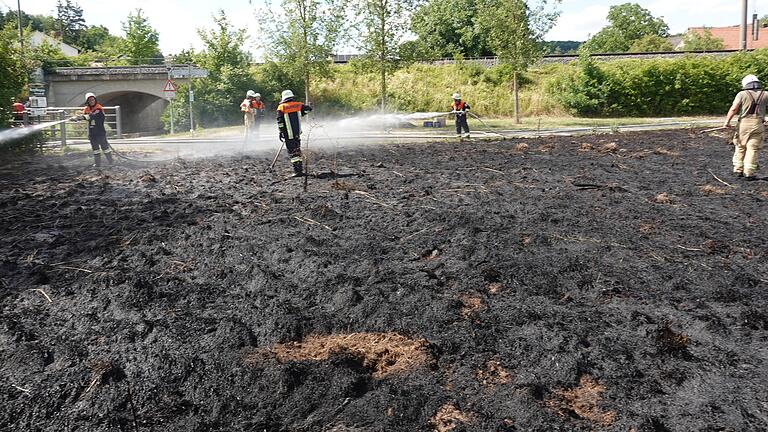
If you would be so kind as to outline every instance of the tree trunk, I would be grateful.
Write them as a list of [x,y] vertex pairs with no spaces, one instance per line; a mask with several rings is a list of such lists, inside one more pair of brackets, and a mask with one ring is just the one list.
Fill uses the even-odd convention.
[[519,109],[519,92],[518,77],[518,73],[514,71],[513,76],[513,82],[514,102],[514,106],[515,124],[521,124],[520,118]]
[[386,108],[386,94],[387,90],[386,73],[386,68],[385,63],[382,63],[381,72],[381,94],[382,92],[381,99],[381,111],[384,112]]
[[305,102],[307,105],[311,104],[310,99],[310,77],[308,72],[304,74],[305,94]]

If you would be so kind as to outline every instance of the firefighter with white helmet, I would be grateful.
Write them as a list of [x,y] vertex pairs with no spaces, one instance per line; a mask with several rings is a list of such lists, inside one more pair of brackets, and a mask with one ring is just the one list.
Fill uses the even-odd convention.
[[456,124],[456,133],[458,137],[462,138],[462,128],[464,132],[464,137],[470,137],[470,132],[467,120],[467,113],[470,109],[469,104],[462,100],[460,93],[454,93],[452,96],[453,102],[451,105],[451,113],[455,114]]
[[94,167],[101,167],[101,153],[103,152],[109,165],[112,165],[113,161],[111,148],[107,140],[105,125],[105,114],[103,106],[99,104],[94,93],[88,92],[85,96],[85,106],[82,113],[82,118],[88,122],[88,136],[92,149],[94,157]]
[[294,176],[301,176],[304,174],[303,169],[303,160],[301,150],[301,117],[305,116],[307,112],[312,111],[312,107],[296,100],[292,90],[284,90],[281,95],[281,101],[277,109],[277,121],[280,140],[284,142],[288,151],[290,159],[294,172]]
[[261,95],[249,89],[246,94],[246,99],[240,104],[241,111],[244,115],[244,121],[246,138],[247,137],[252,134],[257,135],[261,119],[264,115],[265,106],[261,99]]
[[746,180],[754,180],[758,165],[758,151],[762,143],[765,130],[764,123],[766,115],[766,106],[768,102],[768,96],[757,76],[750,74],[742,79],[742,89],[737,95],[728,113],[724,126],[729,129],[731,120],[738,112],[738,122],[733,141],[735,147],[733,159],[733,172],[735,176],[742,177]]

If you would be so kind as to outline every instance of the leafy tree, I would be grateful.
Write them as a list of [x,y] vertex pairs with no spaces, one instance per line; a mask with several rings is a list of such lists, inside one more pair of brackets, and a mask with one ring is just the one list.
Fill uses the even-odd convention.
[[656,18],[647,10],[635,3],[625,3],[620,5],[612,6],[609,10],[608,17],[609,25],[605,27],[582,46],[584,50],[591,53],[602,52],[627,52],[635,42],[649,35],[664,37],[668,36],[669,32],[668,25],[660,18]]
[[489,56],[493,54],[489,48],[487,38],[485,34],[476,30],[475,21],[479,11],[478,7],[483,5],[482,1],[476,0],[430,0],[415,11],[411,21],[411,31],[419,37],[413,43],[414,47],[412,50],[422,53],[428,58],[442,58],[460,55],[467,57]]
[[74,46],[78,41],[82,32],[86,27],[82,8],[76,3],[71,0],[57,0],[57,14],[56,21],[63,42]]
[[345,20],[346,0],[282,0],[282,10],[280,14],[273,12],[271,21],[273,25],[269,32],[270,43],[267,47],[268,55],[286,69],[297,75],[302,76],[304,81],[305,101],[310,102],[310,78],[315,75],[326,76],[330,74],[330,63],[328,59],[333,55],[343,28]]
[[0,111],[0,128],[9,126],[11,120],[10,103],[11,99],[20,97],[26,81],[26,75],[25,70],[20,60],[17,30],[13,23],[8,23],[0,29],[0,78]]
[[125,53],[129,58],[131,64],[162,64],[162,54],[159,49],[159,36],[157,31],[150,25],[148,20],[143,14],[142,9],[136,9],[135,13],[129,14],[127,22],[123,22],[123,29],[126,33],[124,45]]
[[[251,56],[243,50],[246,45],[247,37],[245,29],[234,29],[222,9],[214,17],[214,25],[212,29],[199,29],[198,34],[205,46],[204,50],[198,53],[188,51],[183,54],[183,60],[188,63],[194,63],[207,69],[210,75],[206,78],[195,79],[193,84],[195,93],[194,114],[199,126],[208,127],[228,125],[243,121],[238,107],[249,89],[258,90],[250,69]],[[189,127],[189,104],[185,97],[189,88],[189,83],[179,85],[176,98],[171,101],[179,128]],[[169,110],[167,110],[162,119],[168,128],[169,122]]]
[[722,39],[716,38],[712,35],[712,33],[708,28],[704,28],[703,34],[695,31],[690,31],[685,34],[683,41],[683,51],[713,51],[725,49],[724,41]]
[[415,0],[360,0],[357,4],[357,11],[362,20],[362,35],[360,41],[361,48],[365,54],[365,65],[367,69],[377,70],[380,76],[381,110],[385,110],[387,102],[387,76],[400,64],[399,51],[400,41],[408,29],[409,17],[415,5]]
[[634,42],[630,47],[628,51],[637,53],[644,52],[666,52],[673,51],[674,49],[673,45],[666,39],[660,36],[654,35],[646,35]]
[[116,44],[120,43],[121,39],[120,37],[110,34],[109,30],[103,26],[99,25],[97,26],[92,26],[88,27],[81,32],[77,44],[82,50],[89,51],[97,51],[102,46],[106,44]]
[[513,88],[515,99],[515,114],[516,122],[520,122],[518,86],[518,78],[521,72],[525,71],[543,55],[543,37],[550,30],[560,13],[551,7],[559,4],[559,0],[551,1],[543,0],[532,10],[524,0],[484,0],[484,5],[478,19],[478,27],[487,33],[490,46],[498,57],[500,62],[509,66],[513,71]]

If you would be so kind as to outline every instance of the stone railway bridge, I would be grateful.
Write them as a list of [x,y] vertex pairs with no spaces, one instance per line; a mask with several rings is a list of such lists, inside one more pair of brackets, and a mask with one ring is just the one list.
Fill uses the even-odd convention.
[[122,133],[143,133],[160,131],[163,127],[160,116],[169,103],[163,89],[170,75],[176,84],[189,82],[190,72],[192,77],[200,77],[208,75],[205,70],[196,67],[159,65],[154,66],[86,67],[59,68],[46,76],[48,107],[75,107],[84,105],[84,95],[89,92],[95,93],[100,104],[107,106],[121,106]]

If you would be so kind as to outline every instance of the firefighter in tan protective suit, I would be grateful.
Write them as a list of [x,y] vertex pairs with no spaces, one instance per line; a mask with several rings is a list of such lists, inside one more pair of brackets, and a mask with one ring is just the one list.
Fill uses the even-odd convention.
[[246,137],[253,135],[254,136],[258,136],[258,131],[261,119],[264,115],[264,104],[261,99],[261,95],[251,90],[247,91],[246,99],[241,103],[240,108],[244,115],[244,119],[245,133]]
[[764,124],[766,113],[766,105],[768,97],[759,80],[755,75],[748,75],[743,78],[742,83],[743,90],[738,93],[728,113],[724,126],[730,128],[731,119],[739,112],[737,127],[732,141],[735,147],[733,159],[733,174],[738,177],[742,177],[746,180],[754,180],[758,165],[758,151],[762,144],[765,129]]

